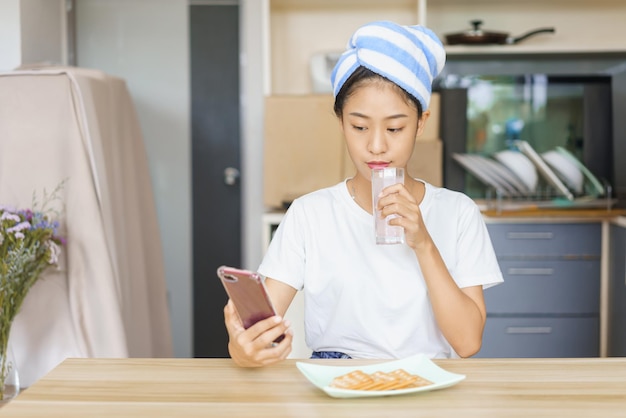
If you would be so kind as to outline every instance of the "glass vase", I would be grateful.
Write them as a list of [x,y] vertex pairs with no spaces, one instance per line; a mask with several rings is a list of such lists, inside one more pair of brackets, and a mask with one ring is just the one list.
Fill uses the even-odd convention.
[[16,361],[10,343],[5,348],[1,347],[0,348],[0,406],[8,402],[18,395],[20,388],[18,371],[16,365]]

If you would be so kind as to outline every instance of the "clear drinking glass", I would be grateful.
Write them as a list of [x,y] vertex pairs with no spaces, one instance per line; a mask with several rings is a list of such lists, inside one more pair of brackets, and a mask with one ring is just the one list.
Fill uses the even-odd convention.
[[376,244],[397,244],[405,242],[404,235],[404,229],[399,226],[389,226],[388,221],[398,215],[390,215],[383,219],[380,216],[380,211],[376,210],[379,195],[383,189],[394,184],[400,183],[404,184],[404,168],[389,167],[381,169],[375,169],[371,170],[372,195]]

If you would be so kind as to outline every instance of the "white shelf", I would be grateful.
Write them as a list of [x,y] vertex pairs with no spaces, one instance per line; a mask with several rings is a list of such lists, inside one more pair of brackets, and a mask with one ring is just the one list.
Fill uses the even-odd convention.
[[461,32],[469,28],[471,19],[481,19],[485,30],[504,32],[516,37],[538,27],[554,27],[557,33],[537,35],[512,45],[462,46],[446,46],[449,56],[461,55],[617,53],[626,52],[626,26],[623,22],[626,11],[626,2],[619,0],[552,0],[530,0],[523,2],[508,0],[482,0],[470,2],[462,0],[327,0],[265,0],[264,26],[265,94],[308,94],[313,91],[309,67],[311,56],[318,52],[343,51],[346,41],[357,27],[372,20],[392,20],[402,24],[424,24],[437,33],[445,43],[445,34]]
[[534,54],[538,55],[547,54],[603,54],[626,53],[626,45],[607,45],[592,47],[584,47],[572,45],[562,45],[552,44],[550,45],[494,45],[472,46],[464,46],[454,45],[445,47],[447,55],[451,57],[458,55],[525,55]]
[[[348,8],[354,8],[373,7],[380,8],[381,4],[385,6],[395,7],[399,6],[404,7],[414,7],[419,0],[387,0],[383,1],[379,0],[271,0],[272,8],[292,9],[319,9]],[[421,0],[425,2],[427,0]]]
[[365,23],[376,20],[390,20],[407,25],[424,22],[425,16],[419,16],[420,12],[425,14],[425,0],[392,0],[388,1],[367,0],[265,0],[265,10],[264,22],[265,31],[263,35],[264,43],[265,95],[280,94],[309,94],[313,91],[310,73],[310,59],[317,52],[343,52],[347,41],[355,30]]

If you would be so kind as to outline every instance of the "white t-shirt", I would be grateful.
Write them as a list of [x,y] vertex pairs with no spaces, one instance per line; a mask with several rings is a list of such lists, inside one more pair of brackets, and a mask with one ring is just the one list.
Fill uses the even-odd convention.
[[[375,245],[373,216],[366,212],[351,198],[344,181],[334,186],[316,191],[294,200],[276,231],[268,250],[258,270],[261,274],[304,291],[305,316],[305,338],[308,347],[315,351],[341,351],[355,358],[404,358],[417,353],[422,353],[432,358],[458,357],[437,326],[419,264],[413,250],[407,245]],[[483,218],[476,204],[466,195],[425,183],[427,188],[420,208],[427,228],[452,276],[460,288],[481,285],[485,288],[503,281],[502,277]]]

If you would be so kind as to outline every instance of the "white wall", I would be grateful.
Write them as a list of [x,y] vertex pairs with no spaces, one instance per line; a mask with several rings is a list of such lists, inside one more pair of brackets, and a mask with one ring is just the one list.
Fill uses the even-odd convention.
[[192,353],[191,180],[190,87],[189,75],[188,6],[186,0],[76,0],[76,57],[78,66],[97,69],[125,79],[135,103],[143,133],[148,156],[160,227],[171,313],[174,353],[178,357],[190,357]]
[[65,0],[0,0],[0,71],[10,71],[24,64],[39,62],[49,62],[57,64],[65,64],[67,60],[67,45]]
[[264,110],[264,81],[265,77],[263,64],[264,40],[260,34],[264,33],[262,25],[267,21],[261,17],[268,10],[264,0],[240,0],[241,47],[241,100],[242,112],[241,116],[242,130],[241,158],[242,186],[242,222],[243,264],[245,268],[255,270],[260,263],[263,252],[263,243],[261,219],[264,212],[263,199],[263,150]]
[[20,0],[0,0],[0,71],[6,71],[11,70],[20,65],[21,61],[20,7]]
[[65,0],[21,0],[21,36],[22,64],[45,62],[53,64],[63,64],[67,62],[66,14]]

